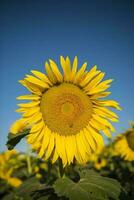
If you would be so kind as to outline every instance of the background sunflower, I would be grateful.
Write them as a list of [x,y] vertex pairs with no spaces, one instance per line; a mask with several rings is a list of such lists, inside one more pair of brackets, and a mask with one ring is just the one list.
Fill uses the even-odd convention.
[[115,142],[114,149],[115,147],[115,152],[116,154],[121,156],[126,160],[130,161],[134,161],[134,124],[132,124],[132,128],[129,129],[124,133],[117,138]]

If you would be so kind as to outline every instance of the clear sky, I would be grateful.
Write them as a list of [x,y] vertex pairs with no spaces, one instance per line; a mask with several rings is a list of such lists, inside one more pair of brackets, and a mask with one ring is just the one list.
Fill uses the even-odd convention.
[[[86,60],[88,63],[88,69],[95,64],[103,71],[106,72],[106,78],[114,78],[114,82],[111,89],[112,93],[111,98],[119,101],[123,109],[123,112],[118,112],[120,117],[120,122],[115,125],[118,132],[121,132],[128,128],[128,121],[134,120],[134,83],[133,79],[134,75],[134,0],[80,0],[68,0],[66,1],[60,0],[0,0],[0,17],[1,21],[0,30],[0,87],[0,150],[2,151],[6,149],[5,145],[9,127],[12,122],[21,116],[15,112],[17,101],[15,97],[27,93],[27,91],[17,82],[33,69],[44,71],[44,63],[47,59],[51,58],[58,62],[59,62],[59,55],[67,56],[68,54],[72,60],[76,54],[79,58],[79,66]],[[24,143],[22,142],[18,147],[18,149],[24,150]]]

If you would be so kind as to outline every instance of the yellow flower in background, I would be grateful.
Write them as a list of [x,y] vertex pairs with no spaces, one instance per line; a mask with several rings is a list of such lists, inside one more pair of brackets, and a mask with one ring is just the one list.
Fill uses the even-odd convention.
[[33,149],[36,150],[40,157],[46,159],[51,158],[53,163],[60,157],[62,160],[64,166],[73,162],[74,158],[80,163],[86,163],[92,152],[96,150],[96,148],[103,146],[103,138],[99,131],[103,131],[109,138],[111,135],[110,131],[114,132],[115,131],[110,121],[114,122],[118,121],[118,116],[107,107],[111,107],[120,110],[119,104],[113,100],[100,100],[111,93],[106,91],[110,86],[112,79],[102,81],[106,73],[99,71],[95,65],[90,71],[86,71],[87,63],[84,63],[78,70],[78,60],[76,56],[71,64],[69,57],[63,58],[61,55],[60,59],[60,63],[63,73],[59,69],[56,63],[50,59],[45,65],[47,75],[38,71],[34,70],[31,71],[33,75],[27,75],[20,83],[28,89],[32,93],[30,94],[18,97],[19,100],[30,100],[30,102],[18,104],[20,108],[16,111],[24,113],[21,115],[25,121],[32,126],[30,133],[27,137],[28,144],[31,144]]
[[97,148],[96,151],[91,154],[90,158],[90,162],[92,162],[95,169],[96,168],[98,170],[99,170],[107,165],[107,160],[104,156],[104,154],[106,147],[104,148]]
[[42,178],[42,174],[41,174],[40,170],[47,171],[48,171],[48,164],[46,163],[41,163],[37,166],[38,165],[34,166],[33,170],[37,179],[38,177],[39,179]]
[[19,187],[22,183],[22,182],[19,178],[15,178],[9,177],[6,179],[8,183],[9,184],[14,187]]
[[22,181],[18,178],[13,177],[13,175],[12,175],[14,171],[14,166],[12,166],[12,162],[13,156],[17,155],[17,152],[14,150],[10,151],[7,151],[3,153],[0,154],[0,179],[1,179],[5,180],[8,184],[14,187],[17,187],[21,185]]
[[21,119],[17,120],[12,124],[10,128],[10,132],[13,134],[17,134],[18,133],[23,132],[23,131],[27,126],[27,124],[25,120],[24,119]]
[[98,160],[94,163],[94,167],[98,170],[99,170],[106,166],[107,164],[107,159],[103,158],[98,158]]
[[105,148],[103,147],[105,146],[101,147],[96,148],[96,149],[90,156],[90,161],[97,162],[98,159],[102,153],[103,153]]
[[126,160],[129,161],[134,161],[134,128],[131,129],[126,132],[126,133],[119,136],[118,137],[115,142],[115,145],[114,146],[116,155],[120,155],[122,157]]

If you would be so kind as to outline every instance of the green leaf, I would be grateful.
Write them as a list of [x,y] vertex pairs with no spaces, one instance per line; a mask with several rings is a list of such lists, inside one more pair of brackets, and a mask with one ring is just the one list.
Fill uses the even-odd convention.
[[38,189],[40,185],[39,181],[35,178],[30,178],[28,179],[21,184],[20,187],[17,188],[15,192],[17,196],[22,197],[25,199],[31,200],[32,198],[31,199],[31,194],[34,190]]
[[10,187],[6,182],[6,181],[0,178],[0,197],[8,193],[8,190],[9,192],[11,188]]
[[14,200],[14,195],[11,191],[11,193],[6,195],[3,197],[2,196],[2,200]]
[[119,200],[119,196],[121,191],[121,187],[119,183],[115,180],[110,178],[103,177],[92,171],[88,170],[85,170],[80,173],[80,175],[81,179],[76,183],[69,179],[70,178],[64,177],[59,179],[55,182],[54,187],[55,191],[58,196],[64,196],[70,199],[71,200],[83,200],[81,199],[88,200],[111,200],[109,199]]
[[55,191],[58,196],[65,196],[69,198],[71,200],[80,200],[84,199],[85,200],[89,200],[89,196],[87,191],[82,188],[80,183],[74,183],[73,181],[66,177],[64,177],[59,179],[55,182],[54,187]]
[[[97,173],[92,170],[84,170],[80,172],[80,175],[81,179],[83,178],[88,180],[92,186],[90,186],[94,189],[92,190],[97,189],[98,191],[99,194],[100,192],[100,196],[103,192],[104,196],[106,195],[106,199],[107,199],[111,198],[116,200],[116,199],[118,200],[121,192],[122,188],[120,184],[117,180],[110,178],[101,176]],[[94,196],[96,194],[95,192]],[[93,190],[92,193],[93,195]],[[98,194],[97,195],[98,197]]]
[[15,192],[16,196],[20,198],[21,196],[23,200],[36,200],[34,199],[38,200],[42,199],[43,196],[44,198],[44,200],[47,200],[50,195],[53,191],[53,188],[52,187],[48,187],[48,186],[44,184],[40,184],[39,180],[34,177],[30,178],[23,182],[21,186],[15,190]]
[[15,134],[9,133],[8,136],[8,140],[6,146],[7,144],[8,150],[12,150],[20,141],[20,140],[29,134],[29,129],[25,129],[24,132],[19,133]]

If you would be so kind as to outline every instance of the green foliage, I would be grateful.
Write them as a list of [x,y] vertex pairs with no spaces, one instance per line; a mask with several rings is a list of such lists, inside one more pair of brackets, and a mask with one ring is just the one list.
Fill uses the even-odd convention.
[[9,132],[8,136],[8,140],[6,144],[8,148],[8,150],[12,150],[21,140],[23,138],[29,134],[29,129],[25,129],[24,132],[19,133],[15,134],[13,134]]
[[118,180],[126,192],[127,193],[127,197],[125,197],[122,199],[129,200],[133,200],[134,198],[134,162],[124,161],[124,159],[117,156],[115,156],[108,159],[108,163],[106,167],[105,168],[98,171],[98,173],[104,175],[102,176],[112,177],[114,179]]
[[[105,158],[107,162],[106,165],[99,168],[96,167],[92,161],[83,166],[77,164],[77,166],[75,162],[69,166],[63,168],[61,162],[52,164],[50,160],[46,161],[36,158],[35,154],[31,154],[19,153],[13,155],[8,161],[8,171],[13,168],[13,172],[10,177],[19,178],[23,183],[17,188],[10,184],[6,178],[4,179],[1,175],[0,182],[0,199],[3,200],[130,200],[134,199],[134,161],[130,162],[126,161],[122,158],[114,154],[112,150],[113,144],[110,140],[108,145],[106,147],[103,153],[98,156],[98,162]],[[29,134],[29,130],[25,129],[22,133],[15,134],[9,133],[8,137],[7,146],[9,150],[13,149],[21,140]],[[31,171],[28,170],[28,159],[30,159],[30,163]],[[129,128],[126,132],[130,131]],[[64,176],[61,179],[60,176]]]
[[[33,177],[34,178],[29,178],[27,181],[23,182],[23,183],[20,187],[16,189],[15,194],[16,192],[16,196],[21,197],[23,197],[24,200],[27,199],[27,200],[40,199],[41,195],[42,197],[41,193],[42,191],[44,192],[44,196],[47,196],[47,194],[51,193],[52,189],[51,187],[48,187],[44,184],[40,184],[39,180],[37,180],[37,179]],[[44,198],[44,200],[48,199],[46,198]]]
[[0,197],[4,196],[5,193],[7,193],[7,191],[10,191],[10,186],[5,183],[5,180],[0,179]]
[[105,177],[103,177],[91,170],[84,170],[80,172],[80,180],[76,183],[69,179],[70,178],[64,177],[59,179],[55,182],[54,187],[56,194],[60,196],[65,196],[69,198],[71,200],[83,200],[81,199],[88,200],[110,200],[110,198],[116,200],[118,200],[121,192],[121,186],[119,182],[113,179]]
[[38,181],[35,177],[31,177],[33,178],[30,178],[23,182],[23,184],[19,187],[13,190],[10,194],[6,195],[3,199],[4,200],[8,199],[9,200],[39,200],[44,199],[42,200],[47,200],[50,195],[53,191],[53,188],[51,187],[46,186],[45,184],[40,184],[39,179]]

